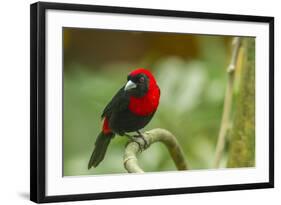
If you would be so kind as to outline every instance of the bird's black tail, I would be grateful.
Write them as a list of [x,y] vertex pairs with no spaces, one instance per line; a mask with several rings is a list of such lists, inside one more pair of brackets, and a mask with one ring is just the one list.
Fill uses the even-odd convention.
[[95,147],[91,156],[90,160],[88,164],[88,169],[90,169],[92,167],[97,167],[99,163],[103,160],[108,146],[111,140],[114,136],[114,133],[112,133],[104,134],[102,131],[98,136],[95,143]]

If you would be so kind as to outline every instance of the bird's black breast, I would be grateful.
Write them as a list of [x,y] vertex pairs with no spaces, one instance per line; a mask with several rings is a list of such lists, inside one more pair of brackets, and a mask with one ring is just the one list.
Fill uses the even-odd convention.
[[150,121],[154,114],[153,112],[152,114],[145,116],[140,116],[133,113],[127,108],[127,109],[117,112],[113,112],[110,117],[109,120],[109,125],[112,130],[120,135],[122,135],[127,132],[132,132],[137,131],[145,127]]
[[154,114],[154,112],[149,115],[145,116],[140,116],[133,113],[129,110],[130,96],[124,91],[124,87],[122,87],[111,100],[107,105],[104,110],[102,114],[102,117],[106,117],[108,120],[110,129],[115,133],[122,135],[126,132],[132,132],[137,131],[141,129],[147,125],[150,121]]

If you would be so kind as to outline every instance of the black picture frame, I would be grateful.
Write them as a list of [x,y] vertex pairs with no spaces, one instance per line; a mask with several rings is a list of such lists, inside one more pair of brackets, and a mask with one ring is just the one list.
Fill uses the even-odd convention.
[[[35,202],[39,203],[84,200],[102,199],[147,196],[159,195],[180,194],[203,192],[225,191],[266,188],[274,188],[274,18],[272,17],[210,13],[152,9],[136,8],[117,7],[90,5],[75,4],[55,3],[39,2],[30,5],[30,99],[30,199]],[[122,14],[177,17],[184,18],[211,19],[235,21],[260,22],[269,24],[269,66],[269,159],[269,181],[261,183],[238,184],[214,186],[163,189],[119,192],[79,194],[52,196],[47,196],[45,191],[46,183],[45,177],[46,175],[45,154],[46,112],[46,95],[45,91],[46,87],[45,74],[46,73],[45,62],[46,12],[47,9],[74,11],[98,12],[105,13],[118,13]]]

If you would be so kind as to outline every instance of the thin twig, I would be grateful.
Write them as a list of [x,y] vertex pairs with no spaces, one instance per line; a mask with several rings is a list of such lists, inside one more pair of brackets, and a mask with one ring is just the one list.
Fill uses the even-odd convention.
[[146,143],[140,138],[137,142],[133,140],[128,143],[125,149],[124,158],[123,162],[124,164],[125,169],[130,173],[144,173],[144,172],[140,167],[138,164],[137,154],[145,150],[151,145],[156,142],[161,142],[165,144],[178,170],[187,170],[188,168],[187,163],[185,159],[184,154],[175,136],[168,131],[163,129],[158,128],[149,131],[142,134]]
[[218,139],[216,147],[214,164],[214,168],[218,168],[221,160],[225,145],[225,139],[229,124],[230,124],[230,116],[232,104],[233,90],[235,69],[237,65],[238,56],[240,47],[241,47],[241,38],[239,37],[234,37],[232,44],[232,53],[230,63],[227,69],[228,75],[227,87],[226,88],[224,101],[224,105],[221,123]]

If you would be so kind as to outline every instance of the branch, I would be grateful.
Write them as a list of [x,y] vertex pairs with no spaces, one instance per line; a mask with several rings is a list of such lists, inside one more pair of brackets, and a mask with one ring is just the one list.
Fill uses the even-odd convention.
[[216,147],[214,164],[214,168],[218,168],[221,160],[223,151],[225,146],[225,139],[229,124],[231,110],[232,104],[233,91],[234,79],[234,75],[235,69],[237,65],[238,56],[240,47],[241,47],[241,38],[236,36],[233,40],[232,46],[233,46],[230,63],[227,69],[228,75],[227,87],[226,89],[224,101],[224,105],[222,118],[220,128],[218,139]]
[[139,167],[138,163],[137,154],[140,153],[145,150],[151,145],[156,142],[161,142],[166,145],[167,148],[178,170],[187,170],[188,168],[187,163],[185,159],[184,154],[175,136],[168,131],[163,129],[158,128],[146,132],[142,134],[144,138],[147,143],[146,147],[143,139],[139,138],[138,142],[137,142],[133,140],[129,142],[126,146],[125,150],[123,163],[126,170],[130,173],[144,173],[144,171]]

